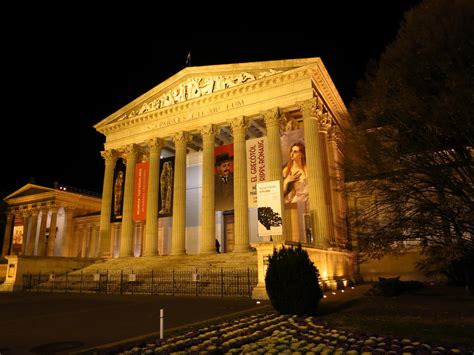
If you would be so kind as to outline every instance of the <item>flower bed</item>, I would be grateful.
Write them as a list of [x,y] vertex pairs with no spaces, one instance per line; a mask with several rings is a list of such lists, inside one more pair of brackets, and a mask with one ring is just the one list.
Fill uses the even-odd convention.
[[268,312],[242,317],[235,320],[215,324],[164,339],[134,347],[128,350],[115,350],[108,353],[121,354],[237,354],[243,353],[290,354],[346,354],[350,355],[365,354],[465,354],[471,353],[465,349],[439,346],[427,344],[411,339],[402,339],[391,337],[356,333],[334,329],[319,321],[314,317],[302,317],[282,315],[272,312]]

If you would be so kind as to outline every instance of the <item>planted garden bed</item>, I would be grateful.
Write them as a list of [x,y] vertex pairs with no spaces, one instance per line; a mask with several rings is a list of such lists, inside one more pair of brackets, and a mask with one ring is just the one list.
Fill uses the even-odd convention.
[[146,343],[131,345],[127,348],[111,349],[106,353],[117,354],[237,354],[243,353],[306,354],[322,353],[327,354],[400,354],[404,353],[421,354],[469,354],[470,350],[460,347],[449,347],[438,344],[431,344],[423,343],[414,339],[390,337],[373,334],[362,334],[333,328],[314,317],[303,317],[280,315],[275,312],[266,312],[243,317],[230,321],[214,324],[203,328],[190,330],[182,334],[174,335],[162,340],[151,339]]

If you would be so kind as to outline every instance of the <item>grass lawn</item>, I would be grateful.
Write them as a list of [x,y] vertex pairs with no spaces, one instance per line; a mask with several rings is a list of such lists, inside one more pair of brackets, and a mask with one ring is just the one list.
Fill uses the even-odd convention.
[[463,288],[450,287],[437,285],[429,286],[410,294],[404,294],[394,297],[375,296],[367,294],[342,306],[338,311],[323,315],[321,318],[331,326],[355,332],[366,332],[399,337],[415,338],[421,341],[437,344],[456,345],[464,346],[470,349],[474,349],[474,296],[467,294]]

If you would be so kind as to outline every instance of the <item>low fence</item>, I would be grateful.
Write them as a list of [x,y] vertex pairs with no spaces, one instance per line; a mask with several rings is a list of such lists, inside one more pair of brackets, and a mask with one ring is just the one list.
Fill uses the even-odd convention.
[[116,272],[77,273],[71,274],[40,273],[34,274],[29,273],[23,274],[23,290],[31,292],[66,292],[120,294],[180,295],[195,296],[218,296],[251,297],[253,288],[257,285],[258,279],[257,269],[238,270],[220,269],[221,270],[169,271],[151,271],[126,273],[122,271]]

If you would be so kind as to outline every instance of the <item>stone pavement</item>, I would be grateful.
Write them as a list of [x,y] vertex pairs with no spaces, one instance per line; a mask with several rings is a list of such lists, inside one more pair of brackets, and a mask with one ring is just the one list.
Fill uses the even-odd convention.
[[[233,317],[245,313],[262,311],[270,307],[269,302],[261,302],[258,306],[255,300],[246,298],[192,297],[155,296],[145,295],[125,295],[37,293],[0,293],[0,313],[2,317],[0,324],[0,355],[33,354],[66,354],[103,346],[108,347],[112,344],[134,341],[141,338],[159,335],[160,309],[164,309],[165,334],[182,327],[220,320],[224,317]],[[335,296],[330,291],[320,305],[321,313],[332,312],[368,291],[369,285],[363,285],[343,292],[337,291]]]

